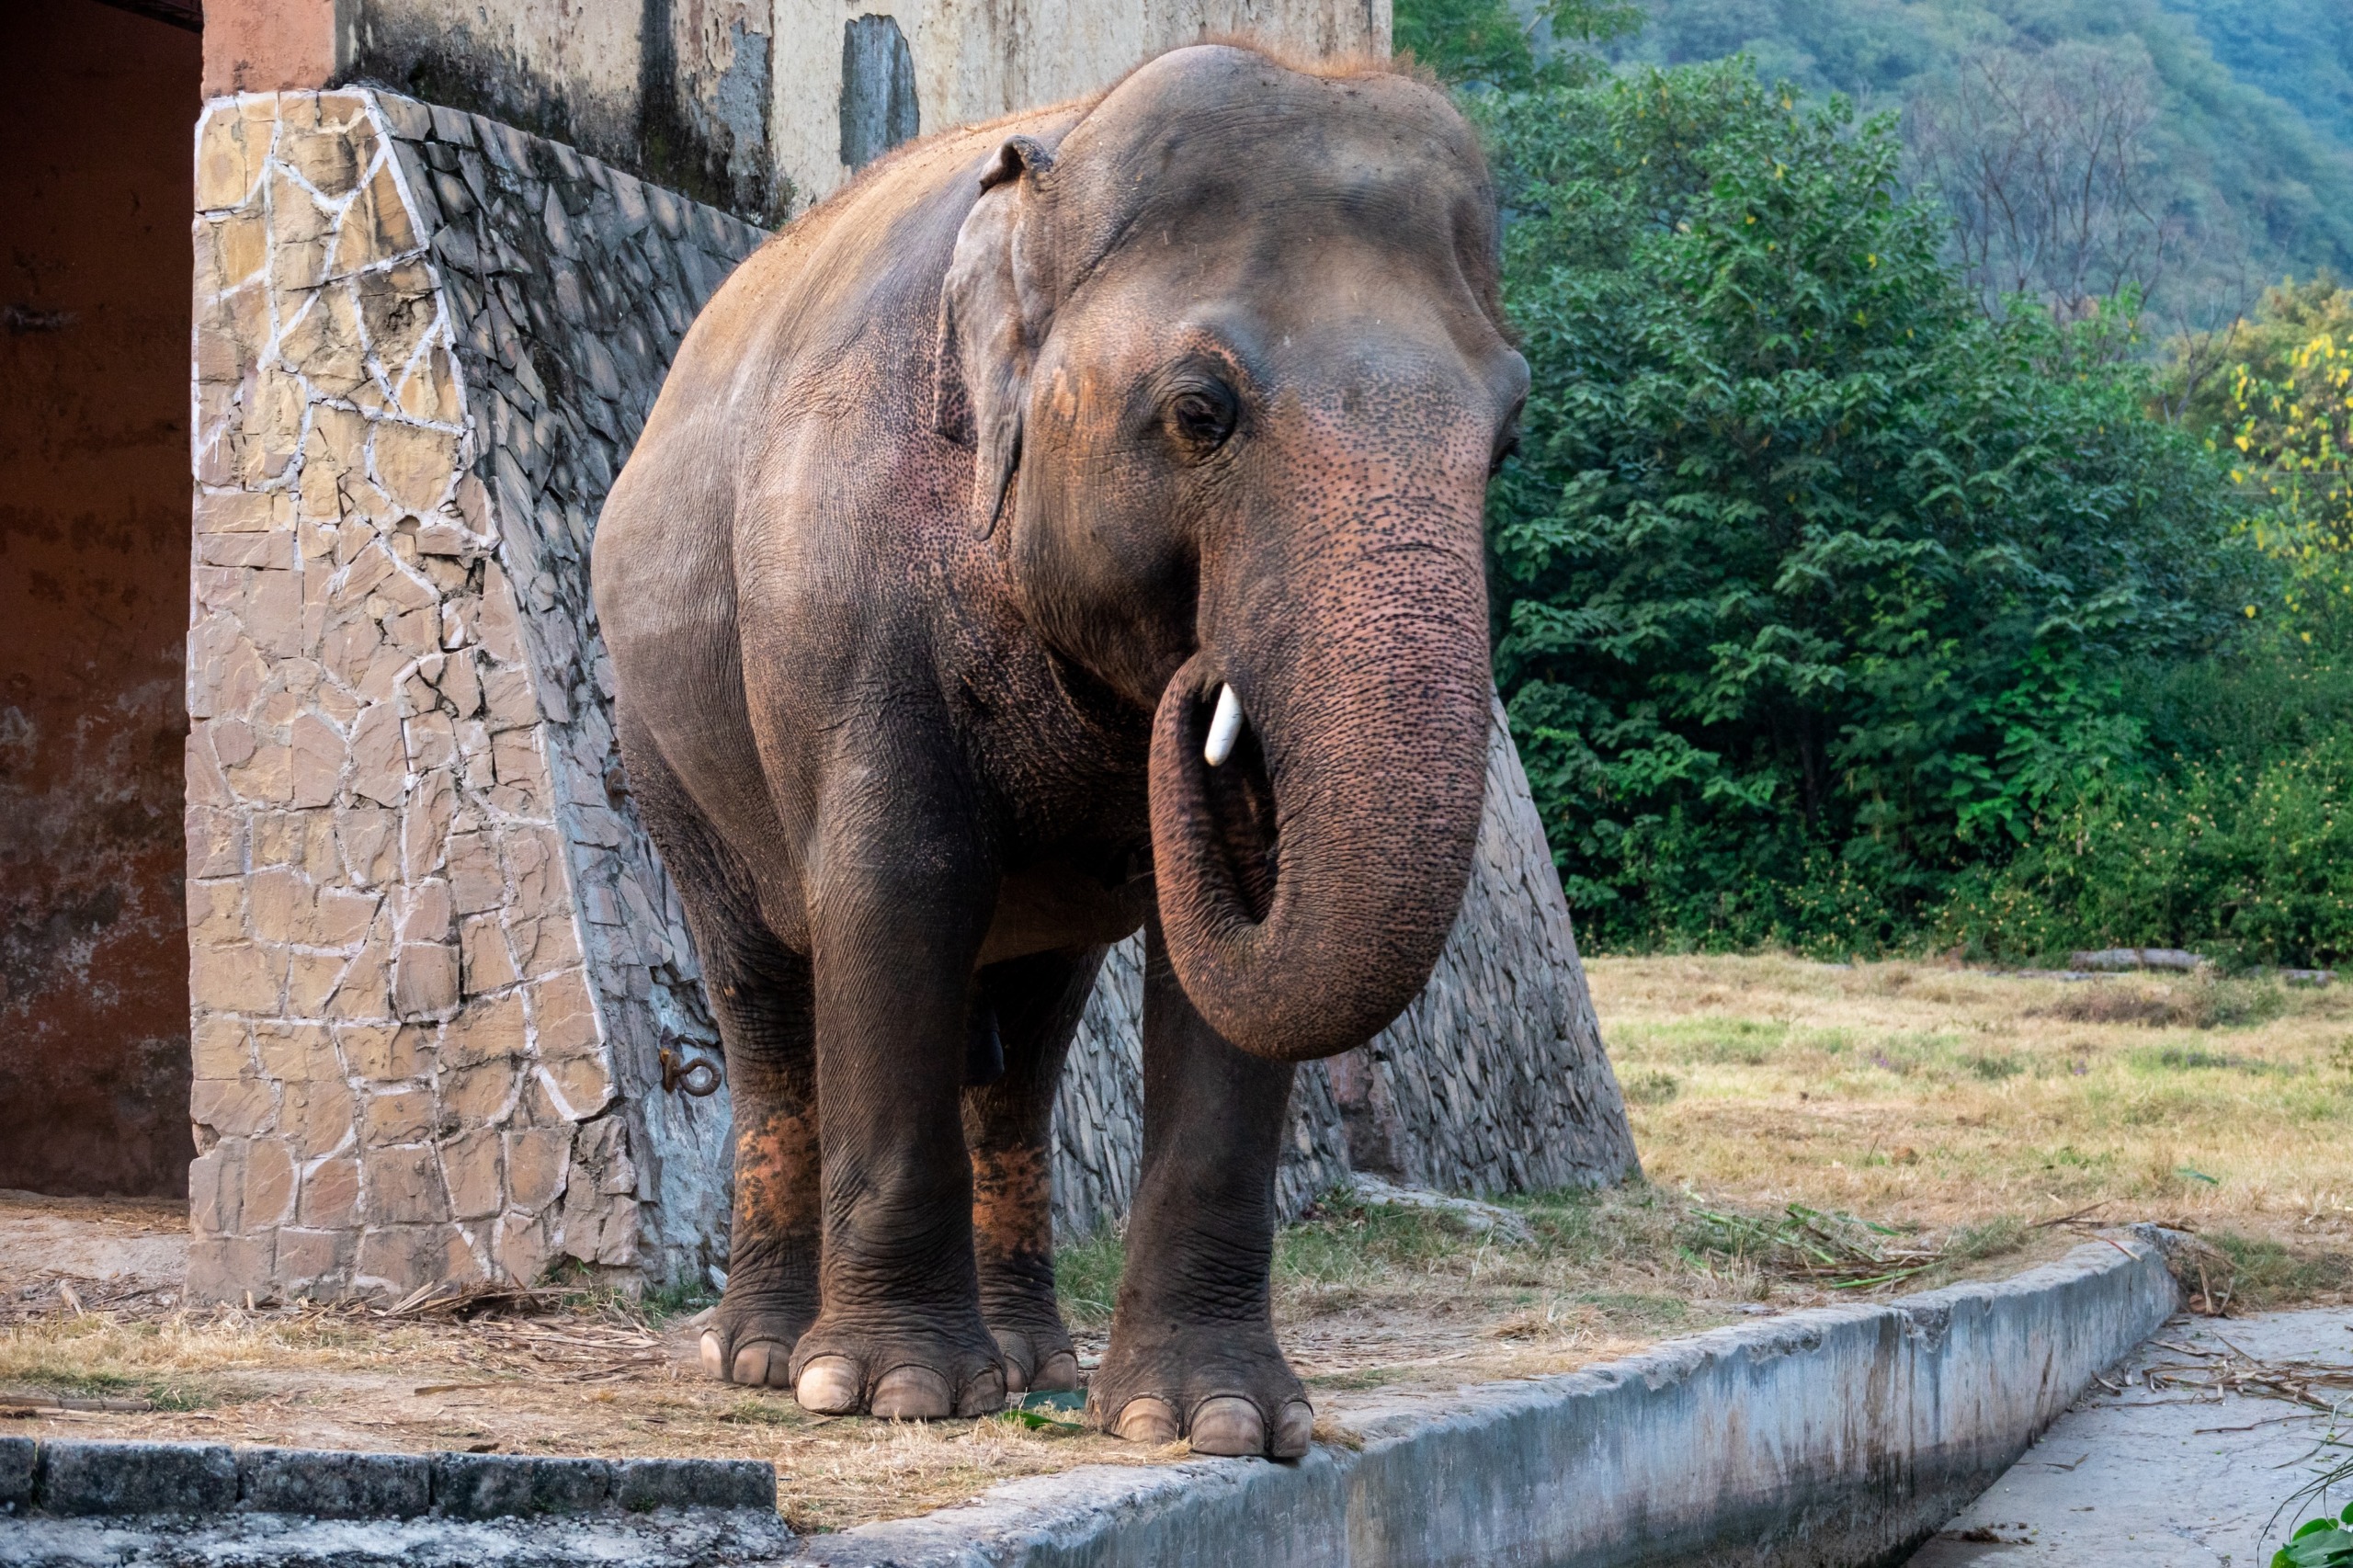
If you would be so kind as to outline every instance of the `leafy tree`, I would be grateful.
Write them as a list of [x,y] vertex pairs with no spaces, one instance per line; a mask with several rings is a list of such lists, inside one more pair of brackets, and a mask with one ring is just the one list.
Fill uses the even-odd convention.
[[1479,90],[1523,90],[1541,85],[1565,85],[1589,79],[1596,61],[1577,46],[1601,43],[1629,34],[1642,26],[1642,11],[1630,0],[1540,0],[1525,18],[1507,0],[1410,0],[1393,9],[1392,42],[1397,51],[1411,56],[1450,85]]
[[2063,330],[2030,309],[1989,320],[1947,263],[1941,211],[1901,194],[1895,123],[1763,83],[1738,61],[1475,96],[1507,209],[1505,297],[1535,374],[1521,455],[1506,465],[1490,499],[1500,679],[1574,904],[1603,943],[1876,947],[1919,931],[1964,867],[2005,861],[2093,778],[2142,765],[2147,725],[2120,707],[2124,671],[2192,655],[2230,635],[2254,558],[2230,542],[2237,521],[2213,456],[2143,409],[2146,385],[2107,351],[2108,320]]
[[2249,526],[2259,546],[2290,566],[2282,585],[2284,628],[2304,642],[2353,653],[2353,293],[2325,276],[2301,284],[2290,279],[2266,291],[2253,316],[2219,332],[2184,336],[2171,344],[2161,401],[2230,458],[2231,474],[2254,507]]

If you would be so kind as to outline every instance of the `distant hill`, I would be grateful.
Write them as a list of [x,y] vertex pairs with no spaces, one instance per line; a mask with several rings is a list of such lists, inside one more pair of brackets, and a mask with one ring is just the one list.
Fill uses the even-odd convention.
[[2167,202],[2189,237],[2191,254],[2174,274],[2175,306],[2196,315],[2253,302],[2247,290],[2289,273],[2307,277],[2323,268],[2353,279],[2353,4],[2346,0],[1647,0],[1648,26],[1609,51],[1620,62],[1686,62],[1748,51],[1765,76],[1850,94],[1867,108],[1894,108],[1949,85],[1972,51],[2002,48],[2030,55],[2061,44],[2093,45],[2149,74],[2159,115],[2147,140]]

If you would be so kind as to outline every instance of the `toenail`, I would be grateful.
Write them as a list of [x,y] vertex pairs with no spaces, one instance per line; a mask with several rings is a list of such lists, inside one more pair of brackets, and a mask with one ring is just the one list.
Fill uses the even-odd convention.
[[1046,1358],[1029,1386],[1039,1392],[1069,1392],[1078,1388],[1078,1367],[1074,1353],[1059,1350]]
[[953,1412],[953,1402],[948,1382],[940,1373],[927,1367],[908,1365],[892,1369],[878,1381],[870,1405],[870,1414],[880,1419],[925,1420],[945,1418]]
[[1276,1459],[1296,1459],[1305,1456],[1312,1440],[1314,1422],[1313,1407],[1305,1400],[1294,1399],[1286,1403],[1278,1415],[1271,1452]]
[[1121,1410],[1114,1426],[1115,1434],[1124,1440],[1157,1446],[1176,1440],[1179,1430],[1174,1407],[1166,1401],[1156,1396],[1143,1395],[1130,1400]]
[[970,1417],[992,1414],[1004,1408],[1007,1401],[1007,1379],[1002,1368],[992,1367],[976,1375],[966,1386],[957,1403],[955,1413],[958,1416]]
[[715,1379],[724,1379],[728,1368],[722,1343],[716,1333],[707,1332],[700,1336],[699,1345],[700,1364],[706,1374]]
[[1266,1424],[1256,1403],[1237,1395],[1222,1395],[1204,1400],[1193,1412],[1188,1436],[1195,1452],[1228,1457],[1262,1455],[1266,1450]]
[[1024,1361],[1029,1348],[1022,1336],[1008,1332],[997,1332],[994,1335],[1005,1370],[1006,1387],[1009,1392],[1021,1392],[1030,1385],[1029,1371]]
[[812,1358],[801,1369],[795,1386],[796,1401],[813,1414],[832,1415],[853,1414],[858,1409],[863,1390],[860,1370],[857,1363],[843,1356],[819,1356]]
[[737,1347],[733,1361],[733,1380],[735,1383],[756,1386],[784,1386],[788,1381],[787,1369],[789,1358],[787,1347],[773,1340],[753,1340]]

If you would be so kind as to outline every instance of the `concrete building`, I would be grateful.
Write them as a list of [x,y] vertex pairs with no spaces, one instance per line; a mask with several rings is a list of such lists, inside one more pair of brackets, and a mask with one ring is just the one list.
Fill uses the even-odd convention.
[[853,0],[834,6],[805,0],[214,0],[204,36],[207,95],[363,82],[498,119],[750,219],[775,222],[824,196],[883,148],[915,135],[1097,91],[1145,57],[1203,37],[1248,33],[1312,57],[1387,51],[1388,0]]
[[[12,215],[0,309],[0,1185],[45,1192],[188,1195],[192,1297],[402,1296],[475,1280],[708,1278],[726,1261],[727,1103],[694,951],[616,758],[585,563],[597,513],[694,312],[771,226],[909,135],[1097,89],[1153,51],[1204,35],[1248,31],[1302,55],[1384,51],[1386,0],[940,0],[824,6],[787,0],[42,0],[0,19],[1,210]],[[1294,1187],[1302,1191],[1359,1153],[1414,1179],[1486,1187],[1612,1179],[1632,1161],[1551,869],[1507,736],[1499,738],[1472,925],[1396,1040],[1302,1092]],[[1132,1159],[1132,975],[1113,966],[1063,1104],[1063,1220],[1081,1227],[1121,1204]]]

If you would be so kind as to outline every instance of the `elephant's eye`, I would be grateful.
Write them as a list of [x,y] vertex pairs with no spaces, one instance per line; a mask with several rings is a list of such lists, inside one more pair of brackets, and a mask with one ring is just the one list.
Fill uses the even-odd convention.
[[1177,441],[1197,460],[1209,455],[1231,437],[1237,423],[1237,404],[1232,391],[1220,383],[1188,386],[1172,396],[1167,406],[1167,422]]

